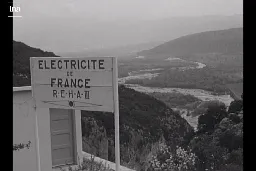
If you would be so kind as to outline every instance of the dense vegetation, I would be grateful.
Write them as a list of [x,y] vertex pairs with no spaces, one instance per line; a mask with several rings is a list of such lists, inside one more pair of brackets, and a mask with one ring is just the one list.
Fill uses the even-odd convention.
[[[164,102],[165,104],[171,108],[181,108],[194,109],[197,105],[195,104],[200,104],[201,102],[201,100],[191,95],[185,95],[181,93],[176,92],[170,93],[163,93],[156,92],[152,93],[148,93],[152,96],[159,100]],[[194,107],[191,106],[193,105]]]
[[216,92],[217,93],[221,93],[228,92],[228,89],[226,85],[227,84],[241,83],[242,79],[241,76],[236,75],[237,71],[232,71],[232,70],[228,68],[223,68],[223,69],[204,67],[206,68],[198,69],[181,71],[173,69],[169,69],[162,72],[161,72],[159,76],[151,79],[145,79],[129,80],[125,83],[130,84],[138,84],[143,86],[156,87],[166,87],[187,88],[191,88],[202,89]]
[[[162,139],[166,140],[170,146],[174,147],[184,142],[189,135],[193,133],[193,129],[179,114],[174,112],[163,103],[150,96],[122,86],[119,89],[120,117],[120,129],[121,151],[121,156],[122,164],[127,166],[141,169],[143,165],[149,163],[144,161],[150,155],[152,147]],[[83,137],[87,137],[84,140],[84,147],[92,146],[101,150],[102,144],[106,144],[105,139],[107,139],[109,148],[107,157],[110,161],[114,161],[114,117],[112,113],[92,112],[82,111],[82,115]],[[102,139],[97,142],[89,141],[89,137],[93,136],[97,139]],[[94,135],[90,134],[94,131]],[[91,118],[89,121],[87,117]],[[96,143],[99,145],[95,147]],[[93,129],[97,127],[97,130]]]
[[13,85],[14,87],[23,86],[27,86],[31,84],[30,79],[30,57],[57,57],[54,53],[50,52],[46,52],[41,50],[42,49],[37,49],[29,46],[21,42],[13,41]]
[[160,148],[154,156],[151,162],[152,170],[156,170],[158,169],[163,170],[167,168],[171,170],[194,171],[192,170],[201,171],[243,171],[243,114],[242,101],[233,101],[230,106],[228,112],[227,111],[225,105],[217,105],[209,106],[207,110],[204,114],[199,117],[198,131],[190,137],[190,139],[187,143],[183,144],[175,150],[171,147],[165,145]]
[[[140,113],[144,114],[143,107],[149,107],[149,103],[143,103],[142,97],[146,98],[146,96],[126,88],[120,87],[120,91],[125,91],[120,98],[120,104],[126,103],[125,99],[133,103],[125,108],[120,109],[121,153],[122,164],[137,170],[163,170],[167,168],[174,170],[193,171],[191,170],[204,171],[207,169],[214,171],[233,171],[233,169],[241,171],[243,167],[243,101],[233,101],[227,111],[226,106],[222,103],[211,103],[211,105],[207,105],[207,109],[199,118],[198,131],[194,133],[193,131],[186,131],[181,124],[181,120],[171,111],[162,114],[159,111],[157,116],[154,116],[154,113],[149,113],[141,119]],[[84,137],[89,137],[84,139],[87,145],[92,146],[97,143],[100,150],[106,146],[98,142],[108,141],[109,149],[108,160],[114,160],[114,148],[113,144],[114,140],[113,116],[110,114],[90,113],[84,111],[82,116],[84,119],[82,125],[86,126],[83,130]],[[87,140],[90,136],[97,140],[89,144]],[[180,136],[182,133],[186,132],[186,136]],[[86,118],[91,118],[90,123]],[[137,104],[137,97],[140,102]],[[136,111],[133,110],[133,104]],[[101,155],[98,151],[97,155]],[[177,135],[175,130],[178,130]]]
[[199,117],[198,131],[195,137],[191,140],[190,145],[195,153],[198,157],[198,169],[219,170],[234,170],[231,168],[236,168],[236,170],[243,170],[243,111],[241,107],[241,103],[234,102],[230,105],[228,113],[225,109],[225,106],[221,106],[208,108],[207,112]]

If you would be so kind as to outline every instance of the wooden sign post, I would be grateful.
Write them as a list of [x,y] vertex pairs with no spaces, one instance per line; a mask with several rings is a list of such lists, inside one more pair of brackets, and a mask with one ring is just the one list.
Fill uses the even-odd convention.
[[53,57],[31,57],[30,62],[31,78],[32,94],[35,104],[35,108],[56,108],[80,110],[113,112],[115,119],[115,149],[116,171],[120,171],[120,156],[119,123],[119,110],[118,87],[118,80],[117,59],[114,57],[101,57],[79,58]]

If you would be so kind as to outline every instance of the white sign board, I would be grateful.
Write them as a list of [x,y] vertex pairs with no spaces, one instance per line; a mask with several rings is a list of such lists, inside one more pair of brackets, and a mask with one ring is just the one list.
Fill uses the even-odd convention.
[[117,80],[115,71],[117,66],[116,65],[114,57],[102,57],[80,58],[49,57],[33,57],[30,59],[32,92],[36,107],[55,108],[73,109],[80,110],[114,112],[114,86]]

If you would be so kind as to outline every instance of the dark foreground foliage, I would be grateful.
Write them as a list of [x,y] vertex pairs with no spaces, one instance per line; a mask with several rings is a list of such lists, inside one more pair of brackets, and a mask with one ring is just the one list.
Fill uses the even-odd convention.
[[[163,103],[150,96],[143,93],[140,93],[120,85],[119,90],[120,122],[121,160],[123,164],[134,162],[134,164],[143,165],[144,163],[143,159],[150,153],[152,145],[162,139],[166,140],[166,141],[169,146],[174,147],[185,142],[187,137],[191,134],[193,134],[193,129],[179,114],[174,112]],[[90,112],[82,111],[82,122],[83,136],[88,138],[86,141],[88,145],[88,139],[92,130],[93,130],[92,126],[97,127],[99,131],[96,133],[95,137],[101,139],[107,139],[109,143],[108,158],[110,161],[114,161],[114,117],[112,113]],[[87,118],[93,118],[89,122]],[[92,120],[97,122],[92,124]],[[104,130],[106,130],[106,135],[104,134]],[[101,138],[98,136],[102,134]],[[100,148],[100,143],[98,147]]]
[[[193,137],[188,145],[192,148],[192,150],[198,158],[196,163],[197,167],[197,170],[202,171],[206,169],[210,170],[227,171],[239,170],[239,171],[243,170],[243,113],[241,105],[243,101],[233,101],[230,106],[227,113],[222,106],[217,106],[213,108],[208,109],[207,112],[199,117],[198,131],[194,137]],[[229,112],[232,111],[232,113]]]

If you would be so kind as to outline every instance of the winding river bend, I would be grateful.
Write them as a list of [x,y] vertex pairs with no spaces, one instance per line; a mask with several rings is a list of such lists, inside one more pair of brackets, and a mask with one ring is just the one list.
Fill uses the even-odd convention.
[[[212,94],[212,92],[199,89],[194,89],[174,88],[169,88],[151,87],[147,87],[135,84],[126,84],[127,79],[128,80],[137,79],[153,79],[151,78],[156,77],[161,73],[156,73],[156,71],[159,71],[164,69],[162,68],[154,68],[156,69],[151,69],[136,71],[129,72],[127,77],[119,78],[119,82],[120,84],[124,84],[125,86],[133,89],[140,92],[147,93],[159,92],[160,93],[172,93],[176,92],[187,95],[191,95],[203,101],[208,101],[217,100],[222,102],[228,107],[230,104],[234,99],[229,95],[216,95]],[[198,117],[200,116],[191,117],[193,116],[187,116],[187,112],[186,109],[179,109],[173,108],[173,110],[177,110],[180,111],[182,117],[187,120],[190,125],[196,129],[197,125]],[[202,63],[197,62],[193,62],[198,65],[194,67],[180,67],[179,69],[182,71],[189,69],[200,69],[205,67],[206,65]],[[170,61],[175,60],[179,60],[184,61],[183,59],[177,58],[169,58],[165,60],[169,60]]]

